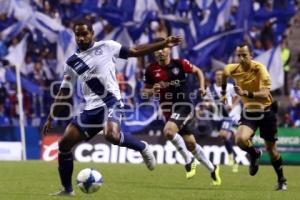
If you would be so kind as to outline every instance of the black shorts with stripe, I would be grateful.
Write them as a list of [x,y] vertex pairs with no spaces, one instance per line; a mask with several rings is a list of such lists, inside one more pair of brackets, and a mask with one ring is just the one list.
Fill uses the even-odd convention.
[[177,126],[179,129],[179,134],[183,135],[190,134],[194,134],[195,130],[194,131],[193,120],[193,116],[194,114],[192,106],[187,104],[188,105],[179,105],[174,108],[169,120],[168,121],[174,122]]
[[252,129],[255,132],[259,128],[260,133],[260,137],[264,139],[266,141],[273,142],[277,140],[277,122],[276,113],[272,110],[267,110],[269,111],[259,112],[251,112],[243,111],[241,114],[241,118],[239,122],[239,125],[245,125]]

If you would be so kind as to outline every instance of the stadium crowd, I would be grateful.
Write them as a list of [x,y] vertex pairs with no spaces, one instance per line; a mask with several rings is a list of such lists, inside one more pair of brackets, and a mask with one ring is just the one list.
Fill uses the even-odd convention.
[[[179,34],[184,36],[186,42],[179,48],[174,48],[172,54],[174,58],[187,58],[204,71],[209,85],[212,80],[214,70],[233,59],[233,51],[236,44],[245,41],[253,47],[254,58],[281,45],[282,70],[286,73],[284,84],[274,90],[274,94],[289,95],[290,103],[279,123],[286,127],[300,127],[300,67],[297,71],[289,62],[291,56],[287,43],[288,36],[287,31],[291,25],[291,20],[297,9],[297,2],[293,0],[198,0],[157,0],[153,1],[99,0],[27,0],[23,1],[15,0],[0,0],[0,59],[0,126],[19,126],[18,116],[15,67],[19,67],[22,74],[23,97],[26,125],[39,126],[45,119],[45,113],[49,112],[51,103],[53,99],[50,94],[51,84],[61,80],[64,62],[76,49],[74,38],[71,31],[74,20],[85,18],[92,21],[97,40],[112,39],[126,45],[150,42],[155,38]],[[134,92],[135,96],[126,100],[132,104],[141,101],[138,90],[143,87],[142,75],[148,63],[153,62],[153,56],[139,59],[130,59],[126,62],[119,62],[117,77],[120,81],[120,86],[124,95]],[[222,44],[216,43],[209,44],[210,50],[203,42],[213,38],[215,35]],[[291,76],[295,77],[293,83],[287,81]],[[226,37],[217,37],[223,34]],[[294,75],[290,73],[296,71]]]

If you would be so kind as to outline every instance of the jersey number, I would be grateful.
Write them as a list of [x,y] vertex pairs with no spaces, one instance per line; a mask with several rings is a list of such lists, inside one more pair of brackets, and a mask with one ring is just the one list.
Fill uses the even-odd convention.
[[176,119],[176,120],[179,119],[180,115],[181,114],[176,113],[172,113],[171,118]]

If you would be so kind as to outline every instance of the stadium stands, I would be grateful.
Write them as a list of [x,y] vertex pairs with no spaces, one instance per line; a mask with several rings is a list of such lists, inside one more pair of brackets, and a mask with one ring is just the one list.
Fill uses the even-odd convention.
[[[213,0],[201,1],[189,1],[185,0],[171,1],[156,0],[146,3],[142,0],[138,1],[112,0],[108,1],[88,0],[34,0],[18,1],[14,0],[6,1],[2,0],[0,11],[0,55],[1,59],[0,70],[0,125],[5,126],[9,125],[18,126],[18,115],[16,94],[15,71],[13,66],[20,67],[22,74],[22,80],[26,125],[40,126],[49,110],[52,99],[50,93],[51,84],[61,79],[65,60],[72,54],[76,47],[72,33],[72,21],[81,18],[87,18],[93,21],[96,39],[113,39],[128,46],[133,44],[152,41],[154,37],[172,34],[180,34],[184,36],[185,41],[181,48],[174,49],[173,57],[179,56],[187,58],[206,72],[207,79],[210,79],[213,70],[222,66],[233,59],[233,51],[236,44],[245,41],[253,45],[255,58],[263,55],[260,61],[265,63],[273,77],[274,91],[280,91],[283,86],[283,73],[278,75],[277,71],[283,71],[283,66],[280,55],[276,55],[278,46],[283,40],[289,40],[288,30],[291,24],[291,20],[297,11],[297,2],[293,0],[279,1],[270,1],[258,0],[254,1],[242,0],[231,0],[217,1]],[[141,74],[146,65],[153,58],[149,57],[142,60],[129,59],[126,63],[121,61],[118,68],[119,78],[127,81],[127,88],[122,86],[125,95],[141,87],[142,81]],[[290,127],[300,127],[299,121],[300,117],[293,106],[290,110],[286,109],[280,124]],[[136,120],[141,120],[152,116],[144,109]],[[134,97],[127,101],[131,103],[141,101],[137,92]],[[291,99],[295,95],[294,88],[291,93]],[[287,118],[292,121],[287,123]]]

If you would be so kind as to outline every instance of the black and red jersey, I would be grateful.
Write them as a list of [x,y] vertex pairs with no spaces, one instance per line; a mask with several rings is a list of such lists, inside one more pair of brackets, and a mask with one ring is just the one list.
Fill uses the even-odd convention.
[[153,86],[155,83],[159,83],[161,86],[161,90],[159,98],[160,98],[160,103],[169,102],[175,103],[178,102],[190,102],[190,99],[188,93],[187,78],[188,74],[192,72],[193,65],[188,61],[184,59],[172,59],[169,64],[165,66],[161,66],[157,63],[150,64],[147,68],[145,74],[144,78],[146,84]]

